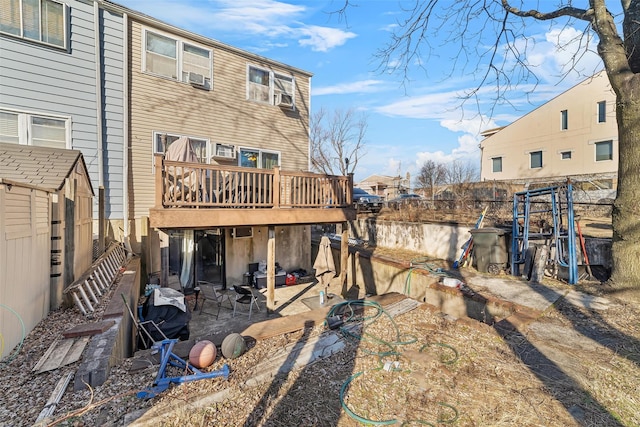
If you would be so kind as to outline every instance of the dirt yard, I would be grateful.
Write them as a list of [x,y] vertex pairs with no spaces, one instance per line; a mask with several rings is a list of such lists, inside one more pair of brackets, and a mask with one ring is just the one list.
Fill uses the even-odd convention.
[[[93,390],[77,392],[67,389],[47,425],[74,426],[162,425],[167,426],[335,426],[377,425],[534,426],[640,426],[640,302],[619,297],[602,285],[593,283],[581,288],[587,293],[604,296],[612,302],[606,311],[580,309],[564,300],[523,330],[506,330],[468,319],[450,319],[425,305],[392,318],[375,306],[365,307],[348,322],[349,329],[330,331],[321,325],[254,343],[238,359],[226,360],[219,356],[210,369],[219,369],[226,362],[232,371],[228,379],[210,379],[174,386],[155,399],[141,401],[134,393],[152,384],[157,367],[130,372],[131,359],[123,360],[104,385]],[[0,365],[0,426],[32,426],[62,374],[75,371],[77,364],[36,375],[30,371],[60,332],[86,320],[74,309],[53,313],[25,338],[19,354]],[[346,343],[342,351],[290,372],[285,370],[263,382],[246,382],[260,373],[265,362],[281,354],[296,358],[291,346],[310,342],[320,334],[334,334]],[[133,423],[146,410],[147,424]],[[411,258],[415,254],[395,255]]]

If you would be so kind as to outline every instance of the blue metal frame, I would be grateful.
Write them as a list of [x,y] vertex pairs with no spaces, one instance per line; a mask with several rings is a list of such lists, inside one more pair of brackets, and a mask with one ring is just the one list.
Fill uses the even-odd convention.
[[[568,284],[576,284],[578,280],[578,274],[574,209],[573,208],[572,186],[569,182],[567,185],[542,188],[515,193],[513,201],[512,245],[511,250],[511,275],[520,276],[520,265],[524,263],[527,250],[529,246],[529,240],[532,235],[530,231],[530,215],[538,213],[550,213],[553,221],[553,231],[552,235],[554,248],[555,248],[553,261],[558,265],[568,269]],[[549,195],[552,209],[531,210],[531,203],[533,198],[539,198]],[[563,223],[563,218],[566,214],[566,224]]]
[[[137,398],[152,398],[156,396],[167,389],[171,383],[181,384],[187,382],[210,378],[220,377],[222,376],[227,380],[229,373],[229,368],[226,363],[221,370],[207,372],[203,372],[194,367],[187,364],[188,363],[172,352],[173,347],[179,341],[175,339],[170,339],[155,343],[152,348],[159,351],[161,355],[159,370],[152,387],[148,388],[137,393]],[[166,377],[166,368],[169,365],[183,369],[190,369],[194,374],[185,376],[173,377]]]

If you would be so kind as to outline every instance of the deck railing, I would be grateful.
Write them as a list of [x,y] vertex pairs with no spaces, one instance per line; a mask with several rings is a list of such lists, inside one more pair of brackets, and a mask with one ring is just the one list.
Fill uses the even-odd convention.
[[302,172],[283,171],[278,167],[271,169],[261,169],[171,161],[163,159],[162,155],[157,155],[155,169],[156,207],[172,208],[176,207],[195,208],[323,208],[331,207],[336,208],[350,207],[352,198],[352,177],[327,175]]

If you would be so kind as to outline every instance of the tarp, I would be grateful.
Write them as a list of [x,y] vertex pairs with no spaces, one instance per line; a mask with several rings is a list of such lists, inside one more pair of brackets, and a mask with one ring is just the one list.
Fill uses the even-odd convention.
[[[204,175],[197,176],[196,169],[179,166],[170,166],[167,168],[170,184],[169,193],[171,201],[197,201],[201,196],[198,187],[202,185]],[[188,137],[183,136],[171,143],[165,154],[165,159],[171,161],[198,163],[200,162],[194,150]]]
[[165,157],[167,160],[198,163],[199,160],[194,151],[190,141],[188,137],[182,136],[169,145],[169,147],[166,152]]
[[[152,320],[165,335],[170,339],[188,340],[190,335],[189,326],[189,322],[191,319],[191,312],[188,306],[184,304],[181,305],[179,299],[175,297],[178,292],[168,288],[161,288],[157,294],[158,300],[156,305],[156,294],[155,290],[143,304],[142,317],[145,321]],[[162,335],[150,324],[145,325],[154,340],[158,341],[163,339]]]
[[321,285],[326,286],[330,283],[331,279],[335,277],[337,274],[331,247],[331,242],[327,236],[323,236],[321,239],[317,256],[313,266],[316,278]]

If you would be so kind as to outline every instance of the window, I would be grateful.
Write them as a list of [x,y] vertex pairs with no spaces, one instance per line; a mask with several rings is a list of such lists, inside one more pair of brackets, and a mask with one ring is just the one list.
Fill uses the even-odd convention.
[[561,130],[567,130],[568,128],[568,110],[562,110],[561,113]]
[[213,154],[214,157],[230,159],[236,159],[235,145],[217,143],[215,146],[215,150]]
[[189,82],[189,74],[192,73],[203,76],[204,80],[204,88],[211,89],[212,51],[165,35],[146,30],[145,33],[143,68],[146,72],[183,82]]
[[234,238],[249,238],[253,236],[253,228],[251,227],[237,227],[233,228],[232,233]]
[[248,66],[247,89],[247,99],[255,101],[277,105],[289,108],[293,108],[294,104],[294,77],[272,72],[266,69],[259,68],[254,66]]
[[62,48],[66,48],[67,11],[65,5],[57,1],[51,0],[2,0],[0,3],[1,7],[0,16],[0,32],[22,38]]
[[565,151],[561,152],[561,159],[563,160],[567,160],[572,158],[572,152],[570,151]]
[[241,148],[240,151],[240,157],[238,161],[239,166],[256,168],[271,169],[276,166],[279,166],[280,160],[280,153],[269,151],[265,151],[257,149]]
[[47,116],[5,111],[0,111],[0,142],[56,148],[69,148],[68,135],[69,119],[57,117]]
[[606,101],[601,101],[597,103],[598,118],[597,121],[599,123],[605,123],[606,121]]
[[597,142],[596,141],[595,146],[596,161],[600,161],[611,160],[613,159],[613,144],[611,140],[607,141]]
[[498,172],[502,172],[502,157],[494,157],[496,158],[492,158],[492,172],[496,173]]
[[542,151],[538,151],[529,153],[530,155],[530,167],[531,169],[538,168],[542,168]]
[[[206,139],[187,136],[189,138],[192,147],[200,163],[209,163],[209,141]],[[156,132],[154,135],[154,153],[165,153],[169,146],[183,135],[171,134]],[[163,147],[162,137],[166,135],[166,147]]]

